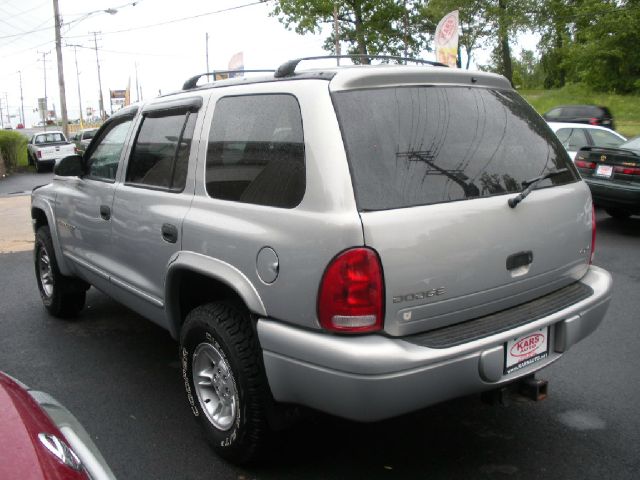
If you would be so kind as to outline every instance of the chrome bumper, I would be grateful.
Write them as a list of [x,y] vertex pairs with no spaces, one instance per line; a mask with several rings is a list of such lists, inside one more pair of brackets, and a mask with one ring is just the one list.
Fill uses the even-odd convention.
[[[335,415],[358,421],[375,421],[414,411],[445,400],[491,389],[532,373],[554,362],[573,345],[593,333],[603,319],[611,298],[612,279],[608,272],[593,265],[580,281],[592,288],[593,294],[585,299],[545,317],[516,328],[450,348],[434,349],[413,344],[401,339],[377,335],[346,337],[304,330],[267,319],[260,319],[257,326],[269,385],[276,400],[304,405]],[[504,346],[507,340],[549,326],[549,356],[542,360],[511,374],[504,375]]]

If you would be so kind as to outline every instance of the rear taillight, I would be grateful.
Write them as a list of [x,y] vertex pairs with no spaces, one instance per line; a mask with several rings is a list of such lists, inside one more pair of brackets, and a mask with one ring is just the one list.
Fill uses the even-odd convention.
[[589,264],[592,264],[594,256],[595,251],[596,235],[596,218],[595,207],[592,203],[592,229],[591,248],[590,255]]
[[38,149],[36,153],[37,157],[37,158],[41,158],[42,156],[42,152],[39,150]]
[[580,168],[589,169],[595,169],[596,167],[596,163],[582,160],[575,160],[574,164],[575,162],[576,167]]
[[638,167],[615,166],[614,168],[614,172],[626,175],[640,175],[640,168]]
[[593,125],[597,125],[599,124],[599,120],[597,118],[593,117],[589,119],[589,124]]
[[375,251],[367,248],[353,248],[343,252],[333,259],[325,271],[319,289],[317,310],[320,323],[323,328],[332,332],[349,333],[360,333],[377,331],[383,329],[383,306],[384,290],[382,270],[379,258]]

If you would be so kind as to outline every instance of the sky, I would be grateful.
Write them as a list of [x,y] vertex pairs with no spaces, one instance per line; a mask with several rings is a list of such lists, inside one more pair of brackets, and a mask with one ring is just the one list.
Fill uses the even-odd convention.
[[[71,120],[79,117],[78,77],[83,111],[88,107],[98,110],[98,78],[95,45],[93,32],[100,32],[96,36],[105,109],[109,113],[109,90],[125,90],[130,81],[132,102],[136,100],[136,79],[143,98],[150,98],[179,89],[187,78],[206,71],[206,33],[209,35],[209,69],[225,70],[234,53],[243,52],[245,69],[275,68],[286,60],[299,57],[328,54],[322,48],[324,35],[300,35],[288,30],[275,18],[269,16],[274,2],[261,3],[254,0],[140,0],[136,2],[125,0],[58,0],[63,24],[62,32],[63,60],[68,116]],[[19,122],[20,96],[20,70],[22,77],[23,101],[27,127],[40,120],[36,111],[39,98],[44,97],[45,73],[49,108],[60,112],[52,0],[0,0],[0,97],[6,121],[6,103],[14,126]],[[427,54],[423,58],[432,59],[433,54]],[[76,72],[75,55],[79,66]]]

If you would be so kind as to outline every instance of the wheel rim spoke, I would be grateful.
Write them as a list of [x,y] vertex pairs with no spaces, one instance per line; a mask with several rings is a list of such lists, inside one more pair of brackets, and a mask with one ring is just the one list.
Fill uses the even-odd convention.
[[48,298],[53,295],[54,287],[54,278],[50,259],[43,245],[41,247],[38,256],[38,268],[40,279],[41,287],[44,295]]
[[225,431],[231,428],[236,417],[238,399],[238,395],[232,371],[226,359],[216,346],[206,342],[197,346],[193,355],[192,377],[196,392],[202,408],[209,421],[218,429]]

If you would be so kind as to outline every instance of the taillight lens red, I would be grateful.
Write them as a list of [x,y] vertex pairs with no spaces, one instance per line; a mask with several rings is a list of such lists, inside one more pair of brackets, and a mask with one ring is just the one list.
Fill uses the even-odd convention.
[[589,169],[595,169],[596,167],[596,163],[582,160],[575,160],[574,164],[575,162],[576,167],[580,168]]
[[638,167],[615,166],[614,168],[614,172],[616,173],[620,173],[626,175],[640,175],[640,168]]
[[592,231],[591,248],[589,264],[592,264],[594,256],[595,251],[596,237],[596,218],[595,207],[592,203]]
[[589,124],[593,125],[597,125],[599,124],[599,120],[596,118],[594,117],[589,119]]
[[383,329],[383,310],[384,288],[382,270],[379,258],[374,250],[367,248],[353,248],[343,252],[333,259],[326,269],[321,282],[318,297],[318,315],[321,326],[330,331],[344,333],[361,333],[377,331]]

